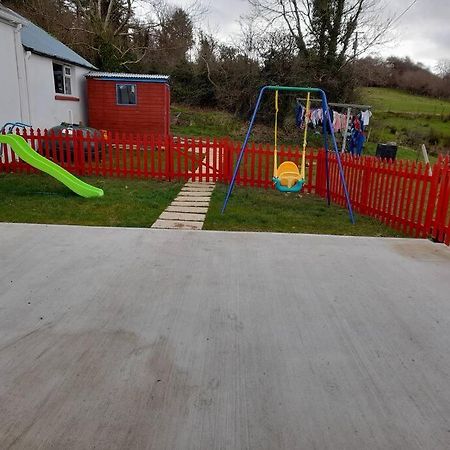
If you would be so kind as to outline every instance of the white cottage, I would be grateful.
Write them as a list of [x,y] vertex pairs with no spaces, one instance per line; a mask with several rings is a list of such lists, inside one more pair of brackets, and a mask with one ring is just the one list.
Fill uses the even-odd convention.
[[85,90],[85,75],[95,67],[79,55],[43,30],[13,11],[0,5],[0,128],[7,122],[21,122],[30,124],[35,128],[49,128],[63,122],[87,124],[87,110]]

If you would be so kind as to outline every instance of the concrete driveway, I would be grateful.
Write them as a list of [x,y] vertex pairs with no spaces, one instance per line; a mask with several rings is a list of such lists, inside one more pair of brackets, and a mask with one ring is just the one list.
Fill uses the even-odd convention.
[[427,241],[255,233],[234,233],[0,224],[0,449],[271,449],[450,449],[450,249]]

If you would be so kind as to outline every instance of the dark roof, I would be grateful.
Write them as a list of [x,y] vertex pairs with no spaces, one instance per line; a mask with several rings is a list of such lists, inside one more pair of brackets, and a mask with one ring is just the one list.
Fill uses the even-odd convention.
[[94,66],[71,49],[39,27],[10,9],[0,6],[0,12],[2,11],[7,14],[16,18],[18,23],[22,23],[21,36],[22,44],[25,48],[33,53],[49,57],[76,65],[91,69],[95,69],[95,66]]
[[152,82],[159,83],[168,83],[170,77],[167,75],[147,74],[125,73],[103,72],[90,72],[85,75],[88,78],[94,78],[99,79],[121,81],[119,80],[128,81]]

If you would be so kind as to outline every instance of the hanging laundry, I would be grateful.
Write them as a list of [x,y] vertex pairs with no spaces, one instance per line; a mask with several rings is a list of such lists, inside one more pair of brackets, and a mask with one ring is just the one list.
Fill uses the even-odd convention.
[[343,132],[345,129],[347,122],[347,115],[336,112],[334,112],[334,120],[333,124],[335,132]]
[[361,156],[363,151],[364,144],[366,140],[366,139],[363,132],[354,128],[352,131],[350,138],[349,147],[349,151],[352,155]]
[[319,109],[315,108],[317,109],[312,109],[310,113],[310,122],[314,128],[317,126],[321,119],[319,121],[319,114],[321,113],[321,109]]
[[361,112],[361,118],[363,129],[367,128],[369,124],[370,120],[371,116],[372,118],[372,113],[370,110],[366,110]]
[[341,118],[339,113],[334,112],[333,117],[334,118],[333,123],[333,127],[335,132],[340,132],[341,128]]
[[356,154],[357,156],[361,156],[362,154],[364,144],[366,140],[366,139],[363,132],[359,132],[356,137]]
[[323,112],[322,108],[320,108],[316,110],[317,112],[318,122],[322,122],[324,118],[323,117]]
[[344,132],[347,125],[347,114],[345,113],[341,113],[340,116],[340,131],[343,132]]
[[305,107],[301,104],[300,103],[296,105],[295,112],[295,120],[296,126],[300,128],[303,125],[305,112]]
[[[328,112],[331,122],[332,125],[334,121],[334,111],[330,109],[328,109]],[[331,134],[331,130],[330,123],[327,118],[326,120],[325,127],[327,131],[328,134]],[[324,119],[325,121],[325,118]],[[333,127],[334,129],[334,126]]]
[[358,131],[361,131],[361,124],[360,120],[356,115],[353,119],[352,126],[352,128]]

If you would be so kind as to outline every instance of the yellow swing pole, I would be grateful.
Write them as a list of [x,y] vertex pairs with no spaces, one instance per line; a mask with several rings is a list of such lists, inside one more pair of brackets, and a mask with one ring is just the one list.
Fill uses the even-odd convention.
[[273,177],[276,178],[277,176],[277,171],[278,167],[277,160],[277,137],[278,117],[278,90],[276,90],[275,93],[275,113],[274,134],[274,152],[273,173]]
[[302,153],[302,157],[300,175],[300,179],[304,180],[305,178],[305,170],[306,150],[307,140],[308,126],[308,122],[310,107],[310,92],[308,92],[307,95],[306,108],[305,112],[304,131],[303,144]]

